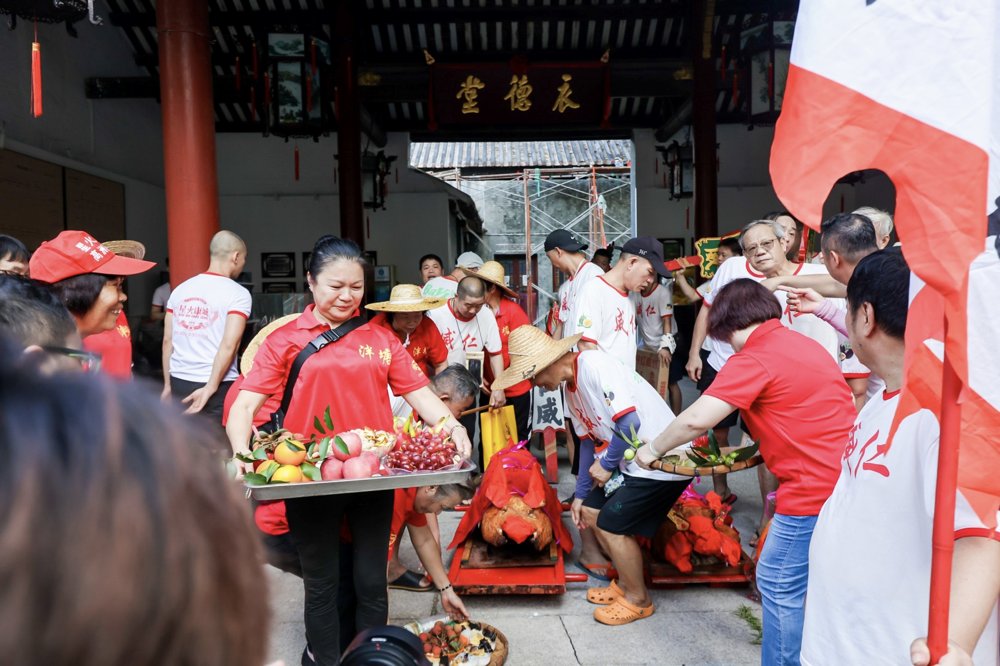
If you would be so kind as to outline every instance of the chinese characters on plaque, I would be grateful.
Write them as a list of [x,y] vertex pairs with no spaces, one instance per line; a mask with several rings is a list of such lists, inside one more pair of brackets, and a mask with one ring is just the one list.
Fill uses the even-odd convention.
[[431,123],[447,126],[477,124],[482,125],[518,125],[526,123],[541,125],[604,125],[607,120],[608,69],[604,64],[585,63],[564,65],[542,64],[522,65],[515,71],[507,64],[432,64]]

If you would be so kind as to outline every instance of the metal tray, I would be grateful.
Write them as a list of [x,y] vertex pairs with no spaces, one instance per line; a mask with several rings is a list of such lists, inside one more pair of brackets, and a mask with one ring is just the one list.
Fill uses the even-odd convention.
[[359,479],[270,484],[261,486],[244,484],[248,496],[258,500],[279,500],[337,494],[369,492],[401,488],[458,483],[467,479],[469,475],[477,470],[476,465],[466,459],[458,470],[415,472],[382,477]]

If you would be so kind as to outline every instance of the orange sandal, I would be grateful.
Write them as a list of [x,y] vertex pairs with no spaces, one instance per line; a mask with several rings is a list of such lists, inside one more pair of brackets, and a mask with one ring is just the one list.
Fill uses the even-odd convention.
[[616,581],[612,581],[608,587],[592,588],[587,590],[587,599],[590,603],[600,605],[608,605],[613,603],[618,599],[624,596],[624,594],[620,587],[617,586]]
[[604,606],[595,610],[593,615],[596,621],[607,625],[618,626],[630,623],[651,616],[655,611],[653,603],[646,607],[641,607],[633,605],[627,601],[624,597],[620,597],[609,605]]

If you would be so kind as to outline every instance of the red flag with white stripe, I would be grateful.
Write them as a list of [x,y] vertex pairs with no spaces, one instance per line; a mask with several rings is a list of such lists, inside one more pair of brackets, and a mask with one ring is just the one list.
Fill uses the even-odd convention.
[[823,204],[836,181],[847,172],[880,168],[896,187],[895,223],[907,262],[924,284],[915,280],[906,335],[906,372],[897,421],[922,408],[933,410],[941,420],[941,449],[932,582],[932,652],[939,653],[942,625],[947,628],[947,575],[941,567],[950,548],[947,518],[953,527],[956,472],[958,490],[987,526],[996,527],[1000,497],[1000,385],[1000,266],[993,243],[986,244],[986,220],[1000,191],[1000,2],[991,0],[802,0],[797,18],[787,84],[773,144],[770,170],[775,191],[788,210],[815,230],[820,226]]

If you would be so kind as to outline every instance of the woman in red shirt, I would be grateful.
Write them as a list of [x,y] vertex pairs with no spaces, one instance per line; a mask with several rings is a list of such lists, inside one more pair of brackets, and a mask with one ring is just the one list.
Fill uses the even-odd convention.
[[[388,612],[385,557],[393,508],[393,491],[386,491],[309,497],[285,501],[290,535],[299,553],[305,591],[305,622],[308,645],[302,662],[334,666],[340,658],[338,602],[340,526],[345,518],[352,534],[353,576],[358,598],[356,613],[358,631],[386,624]],[[387,388],[404,397],[426,423],[442,421],[462,455],[468,457],[472,449],[467,434],[440,399],[427,387],[428,381],[394,334],[382,327],[364,324],[312,355],[302,366],[283,425],[293,432],[315,435],[314,418],[329,408],[337,432],[362,427],[391,430],[393,425]],[[282,393],[291,366],[301,349],[325,331],[337,328],[355,316],[364,293],[364,259],[356,243],[325,235],[313,247],[307,279],[314,301],[297,319],[271,333],[260,349],[228,416],[227,431],[233,451],[244,451],[249,443],[253,417],[271,395]]]
[[708,335],[729,342],[736,351],[701,397],[679,416],[655,440],[639,449],[636,459],[644,467],[670,450],[697,437],[737,408],[757,438],[766,464],[779,481],[776,511],[755,572],[763,606],[762,664],[781,666],[799,664],[810,539],[820,510],[838,480],[844,450],[856,414],[851,393],[830,354],[814,340],[781,325],[782,308],[768,289],[750,279],[737,279],[719,291],[709,312]]
[[418,286],[409,284],[399,284],[393,288],[388,301],[370,304],[365,307],[379,313],[369,320],[369,324],[378,325],[393,331],[406,349],[428,377],[433,376],[447,367],[448,351],[435,324],[423,314],[428,310],[439,307],[447,301],[443,298],[423,297]]

